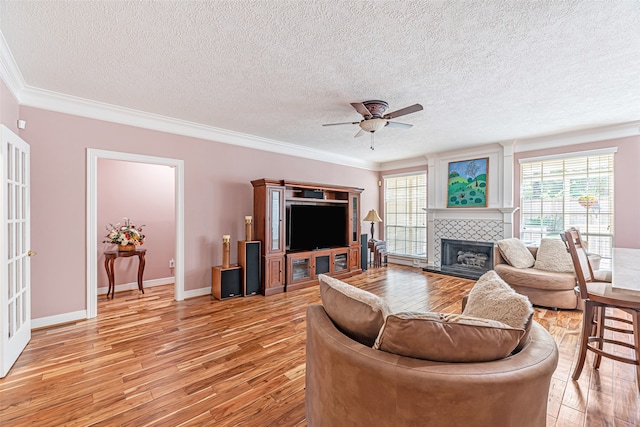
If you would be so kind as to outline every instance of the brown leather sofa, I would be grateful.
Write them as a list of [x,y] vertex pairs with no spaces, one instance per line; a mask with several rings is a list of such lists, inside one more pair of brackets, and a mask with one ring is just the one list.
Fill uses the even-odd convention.
[[[576,279],[574,274],[570,273],[565,273],[545,271],[533,268],[517,268],[510,265],[505,261],[496,246],[494,253],[494,269],[499,276],[512,287],[515,291],[528,297],[532,304],[539,306],[564,309],[576,309],[578,306],[578,296],[574,289],[576,286]],[[538,247],[526,247],[536,258]]]
[[558,350],[553,338],[542,326],[533,322],[530,334],[531,339],[519,353],[497,361],[478,363],[451,363],[435,362],[405,357],[370,348],[349,338],[336,328],[321,305],[311,305],[307,311],[306,374],[306,413],[308,427],[360,426],[366,427],[437,426],[533,426],[544,427],[546,423],[546,410],[550,381],[558,361]]

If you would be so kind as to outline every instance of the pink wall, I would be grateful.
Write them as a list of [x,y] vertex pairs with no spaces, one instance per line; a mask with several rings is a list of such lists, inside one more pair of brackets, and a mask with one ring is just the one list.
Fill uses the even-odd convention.
[[[169,260],[175,257],[175,169],[166,166],[105,159],[99,159],[97,176],[98,198],[98,212],[97,216],[98,230],[98,287],[108,287],[106,272],[101,268],[104,264],[104,251],[116,249],[114,245],[103,242],[107,233],[104,227],[109,224],[124,223],[123,217],[129,218],[132,224],[139,226],[144,225],[143,232],[146,237],[142,248],[147,250],[144,280],[160,279],[173,276],[173,269],[169,269]],[[116,260],[114,264],[116,285],[120,284],[136,282],[137,278],[138,260],[136,256]]]
[[[518,159],[576,152],[617,146],[618,150],[614,157],[614,247],[640,248],[640,229],[637,225],[637,217],[640,210],[640,202],[637,197],[637,187],[640,180],[640,136],[629,137],[561,147],[549,149],[523,152],[517,153],[514,157],[514,204],[519,208],[520,198],[520,168]],[[519,215],[515,214],[514,229],[515,235],[519,237]]]
[[[244,216],[252,214],[253,202],[251,180],[262,178],[284,179],[359,187],[365,189],[362,198],[362,208],[379,206],[377,186],[378,173],[365,170],[267,152],[75,116],[29,107],[20,107],[20,117],[28,122],[27,129],[19,135],[31,145],[32,197],[32,247],[39,253],[32,261],[32,317],[39,318],[86,309],[85,223],[86,207],[86,148],[92,148],[185,160],[185,290],[191,290],[210,286],[211,266],[221,263],[221,235],[232,234],[231,248],[237,247],[237,239],[244,237]],[[75,232],[62,235],[61,230],[70,228]],[[237,262],[237,254],[232,250],[231,262]]]

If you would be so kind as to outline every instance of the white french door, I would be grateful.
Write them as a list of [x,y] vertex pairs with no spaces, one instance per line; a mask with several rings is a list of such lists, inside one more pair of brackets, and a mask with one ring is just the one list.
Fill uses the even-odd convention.
[[29,145],[11,131],[3,124],[0,130],[2,142],[0,169],[2,177],[2,186],[0,190],[2,201],[2,230],[0,234],[4,236],[0,251],[0,305],[1,315],[0,322],[2,337],[0,341],[1,359],[0,378],[4,378],[28,343],[31,337],[30,266],[30,205],[29,176],[30,154]]

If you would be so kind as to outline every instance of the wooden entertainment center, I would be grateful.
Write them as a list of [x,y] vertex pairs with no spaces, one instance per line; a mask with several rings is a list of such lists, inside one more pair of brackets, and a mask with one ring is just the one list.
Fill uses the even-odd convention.
[[[326,274],[336,277],[347,277],[361,272],[360,253],[360,195],[364,189],[359,188],[266,179],[252,180],[254,195],[254,227],[256,240],[262,241],[262,277],[261,294],[268,295],[315,285],[319,274]],[[290,250],[287,240],[288,214],[292,206],[329,206],[342,205],[347,207],[345,218],[345,245],[319,248],[315,250]],[[322,224],[310,224],[309,227],[322,227]]]

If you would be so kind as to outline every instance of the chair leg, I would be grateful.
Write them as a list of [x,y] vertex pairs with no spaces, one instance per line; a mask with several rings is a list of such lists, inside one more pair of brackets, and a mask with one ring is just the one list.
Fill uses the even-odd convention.
[[593,336],[597,336],[598,315],[598,310],[594,310],[594,315],[592,321],[591,331],[590,335]]
[[578,380],[582,371],[585,362],[590,333],[592,329],[592,321],[594,314],[594,303],[588,300],[585,300],[580,341],[579,356],[572,377],[573,380]]
[[[606,314],[606,307],[601,306],[596,308],[598,318],[597,319],[597,325],[596,329],[597,333],[597,347],[599,350],[603,350],[604,342],[604,337],[605,325],[604,325]],[[595,353],[594,361],[593,365],[594,369],[599,369],[602,357],[600,354]]]
[[633,328],[634,350],[635,354],[636,368],[636,378],[638,390],[640,393],[640,311],[635,310],[632,312]]

